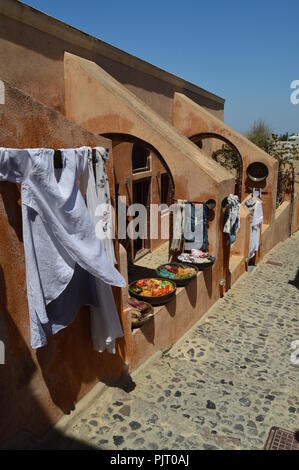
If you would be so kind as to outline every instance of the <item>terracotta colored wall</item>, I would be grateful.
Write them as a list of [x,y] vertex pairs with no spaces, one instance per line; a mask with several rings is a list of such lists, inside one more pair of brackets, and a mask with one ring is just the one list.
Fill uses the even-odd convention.
[[41,102],[63,112],[64,108],[63,60],[65,51],[72,53],[93,61],[98,64],[165,118],[171,120],[172,101],[175,91],[183,92],[196,102],[208,108],[223,120],[224,101],[204,90],[157,68],[141,60],[77,30],[21,3],[10,0],[2,0],[0,6],[0,48],[1,52],[0,71],[0,77],[22,90]]
[[299,192],[298,192],[295,194],[293,206],[293,211],[292,224],[291,229],[292,233],[299,229]]
[[282,242],[288,238],[289,234],[290,203],[291,202],[285,201],[279,207],[275,212],[273,221],[272,225],[264,225],[263,228],[261,238],[261,258],[271,250],[277,243]]
[[289,231],[290,209],[290,202],[285,202],[275,211],[275,218],[273,230],[273,239],[272,246],[275,246],[276,244],[285,240],[289,237]]
[[71,119],[95,133],[113,133],[130,135],[150,143],[164,160],[172,175],[175,187],[175,197],[193,200],[205,200],[212,198],[216,200],[216,208],[209,223],[209,232],[210,252],[216,255],[216,261],[212,269],[198,277],[198,281],[193,283],[187,290],[181,289],[172,304],[159,310],[157,317],[147,326],[127,338],[127,352],[132,370],[158,349],[168,347],[188,330],[220,295],[219,281],[223,274],[224,258],[227,258],[226,271],[229,263],[229,253],[223,235],[223,210],[220,203],[233,189],[234,184],[232,176],[209,158],[204,156],[198,148],[164,121],[152,110],[143,104],[97,65],[80,58],[65,54],[65,81],[66,113]]
[[[95,135],[102,133],[123,133],[147,141],[157,150],[172,173],[177,198],[204,200],[211,198],[216,200],[216,210],[209,224],[210,251],[217,256],[213,269],[203,274],[186,289],[179,289],[177,298],[169,305],[159,309],[153,321],[132,335],[128,312],[121,307],[127,303],[127,290],[114,291],[124,328],[126,347],[121,340],[117,356],[95,354],[91,348],[88,311],[83,308],[73,325],[51,339],[47,347],[36,353],[30,349],[23,248],[22,242],[19,188],[6,182],[0,185],[0,324],[7,350],[7,365],[0,369],[0,396],[1,416],[0,439],[8,438],[18,431],[25,430],[40,434],[64,412],[68,412],[83,395],[98,381],[109,382],[117,379],[122,371],[125,358],[129,359],[132,370],[158,349],[166,349],[182,336],[220,296],[219,279],[228,273],[230,259],[234,256],[244,257],[248,246],[248,215],[243,211],[239,238],[232,250],[226,248],[222,231],[223,221],[222,199],[234,190],[233,178],[159,116],[172,120],[175,126],[188,137],[208,129],[224,135],[235,142],[244,159],[244,171],[249,162],[260,159],[268,164],[270,172],[264,197],[266,222],[272,223],[263,233],[263,253],[287,236],[286,228],[289,208],[284,204],[275,214],[273,208],[276,192],[276,163],[265,154],[253,147],[238,134],[195,103],[200,104],[222,119],[223,115],[223,104],[187,83],[169,76],[167,81],[165,73],[149,66],[102,43],[96,45],[93,39],[14,2],[3,0],[0,6],[0,79],[5,79],[51,107],[66,113],[71,122],[52,109],[46,107],[7,84],[5,113],[0,114],[0,145],[23,147],[67,147],[85,145],[104,145],[111,148],[111,142]],[[18,20],[1,15],[2,5],[14,3],[20,14]],[[120,270],[127,277],[126,253],[120,248]],[[29,24],[33,17],[50,28],[47,33]],[[114,169],[121,175],[128,171],[127,163],[123,162]],[[90,59],[95,63],[63,53],[66,51]],[[190,98],[177,94],[172,108],[172,97],[177,90]],[[239,263],[235,277],[242,272],[243,267]],[[125,87],[115,81],[112,77],[117,78]],[[112,167],[108,172],[112,178]]]
[[[169,303],[164,306],[158,307],[154,307],[155,313],[154,317],[140,329],[135,330],[131,333],[128,327],[126,339],[127,362],[132,372],[157,351],[164,351],[170,348],[174,343],[180,339],[189,328],[197,322],[208,309],[220,296],[219,281],[219,277],[220,267],[223,260],[218,258],[212,269],[199,273],[197,279],[193,281],[185,288],[177,288],[177,293],[175,298]],[[126,260],[126,254],[121,246],[122,272],[124,276],[127,271]],[[123,316],[125,325],[130,325],[131,321],[129,309],[124,309]],[[123,305],[127,306],[127,298],[123,297]]]
[[[124,352],[123,340],[119,345],[119,351],[115,356],[95,353],[92,349],[89,328],[89,312],[87,308],[82,309],[73,324],[49,340],[49,344],[36,352],[31,349],[29,339],[29,322],[25,278],[25,266],[22,233],[20,190],[16,185],[4,181],[0,185],[0,338],[6,345],[6,364],[0,368],[0,442],[11,437],[17,432],[26,431],[41,434],[64,413],[74,408],[75,404],[95,383],[115,380],[122,371]],[[6,84],[6,103],[0,115],[0,146],[21,148],[32,147],[75,147],[83,145],[97,146],[102,145],[111,149],[111,142],[99,136],[95,136],[67,120],[61,115],[52,110],[41,105],[19,91]],[[116,289],[116,299],[121,312],[120,292]]]
[[248,258],[249,250],[250,224],[250,214],[246,207],[241,204],[240,213],[240,228],[236,240],[234,244],[231,248],[231,255],[236,255],[241,256],[245,259],[247,256]]
[[96,64],[66,53],[65,61],[66,115],[73,120],[87,129],[95,133],[117,133],[130,135],[150,143],[159,153],[170,170],[174,181],[176,198],[184,198],[192,200],[206,200],[213,197],[217,202],[217,206],[215,219],[211,224],[210,236],[211,248],[215,254],[219,250],[219,218],[221,202],[233,189],[233,179],[231,175],[209,158],[204,156],[197,147],[185,138],[163,120],[153,111],[129,92]]
[[167,350],[172,346],[198,321],[209,308],[219,297],[219,288],[216,287],[213,280],[217,268],[213,268],[200,273],[196,280],[192,281],[186,288],[179,288],[175,297],[171,302],[164,306],[155,308],[155,315],[152,320],[145,325],[142,329],[134,330],[131,340],[127,343],[128,357],[131,369],[135,369],[153,354],[157,351],[163,351]]
[[234,145],[240,153],[243,161],[243,178],[242,201],[248,193],[246,190],[246,183],[247,177],[246,173],[248,165],[256,161],[262,162],[268,167],[269,173],[267,180],[266,185],[262,187],[262,199],[264,203],[264,219],[266,224],[270,224],[273,220],[276,202],[277,185],[278,165],[277,161],[236,131],[231,128],[184,95],[176,93],[173,106],[173,125],[182,132],[185,136],[190,137],[202,133],[210,133],[222,136]]

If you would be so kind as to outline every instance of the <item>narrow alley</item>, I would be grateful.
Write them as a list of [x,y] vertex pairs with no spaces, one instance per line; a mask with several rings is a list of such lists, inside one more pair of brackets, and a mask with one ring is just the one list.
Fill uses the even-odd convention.
[[[292,430],[299,429],[299,395],[298,390],[299,368],[292,359],[292,342],[299,340],[299,290],[298,277],[299,255],[299,232],[275,247],[254,270],[244,275],[222,299],[218,301],[173,349],[156,357],[133,375],[136,386],[134,390],[128,393],[116,388],[107,389],[99,398],[88,403],[84,411],[70,419],[65,431],[70,440],[72,449],[80,444],[101,449],[262,449],[272,426],[279,426]],[[55,445],[63,448],[66,444],[63,439]]]

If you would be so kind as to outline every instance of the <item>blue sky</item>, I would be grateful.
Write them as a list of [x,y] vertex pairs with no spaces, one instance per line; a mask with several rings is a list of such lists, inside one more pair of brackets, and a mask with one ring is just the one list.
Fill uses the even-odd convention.
[[246,131],[254,120],[263,119],[270,125],[274,132],[299,132],[299,105],[292,105],[290,101],[290,83],[294,80],[299,80],[299,0],[252,0],[248,1],[232,0],[185,0],[184,2],[176,0],[112,0],[108,1],[94,0],[75,1],[71,0],[24,0],[25,3],[166,70],[182,77],[208,90],[226,98],[225,119],[227,123],[242,132]]

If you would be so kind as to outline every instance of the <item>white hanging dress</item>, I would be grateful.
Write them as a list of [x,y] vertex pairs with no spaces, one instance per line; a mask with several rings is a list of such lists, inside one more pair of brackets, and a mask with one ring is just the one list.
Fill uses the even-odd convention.
[[[113,224],[109,185],[106,169],[106,161],[109,155],[104,148],[96,148],[96,184],[95,181],[90,148],[88,172],[85,176],[85,180],[83,184],[86,188],[86,196],[87,206],[96,228],[97,235],[101,237],[103,245],[108,256],[112,263],[116,263],[113,242]],[[102,352],[106,350],[111,353],[115,354],[115,340],[123,336],[123,332],[116,307],[111,287],[100,280],[96,278],[96,287],[98,299],[98,307],[91,306],[91,333],[94,351]]]
[[0,148],[0,181],[8,181],[21,184],[23,232],[26,267],[26,275],[28,302],[30,319],[31,344],[34,349],[47,345],[47,337],[70,325],[81,304],[95,304],[93,276],[107,285],[125,287],[126,282],[106,254],[103,243],[96,237],[95,228],[77,183],[78,177],[88,171],[88,147],[84,147],[77,149],[61,150],[63,170],[57,171],[54,167],[54,149],[14,149]]

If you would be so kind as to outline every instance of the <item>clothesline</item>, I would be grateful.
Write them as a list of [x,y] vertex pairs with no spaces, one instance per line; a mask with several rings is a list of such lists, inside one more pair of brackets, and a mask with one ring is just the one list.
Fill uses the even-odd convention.
[[[115,352],[115,339],[123,335],[112,291],[111,286],[126,287],[126,281],[114,265],[113,241],[109,238],[100,237],[96,234],[110,234],[110,213],[100,217],[95,214],[95,207],[99,204],[105,203],[109,206],[110,199],[109,184],[105,166],[107,157],[104,148],[97,148],[98,162],[94,171],[91,159],[91,149],[87,147],[67,149],[61,149],[63,167],[58,179],[54,166],[54,149],[45,148],[23,149],[0,148],[0,181],[21,184],[23,233],[26,267],[27,292],[30,321],[31,345],[35,349],[45,346],[48,338],[72,323],[81,305],[89,305],[91,310],[91,330],[94,350],[99,351],[106,349],[111,352]],[[78,177],[81,184],[79,190]]]
[[[61,150],[59,149],[55,149],[54,152],[54,168],[57,169],[61,169],[63,168]],[[95,166],[96,163],[98,163],[98,159],[97,155],[96,150],[94,147],[92,150],[92,162]],[[109,149],[107,148],[104,150],[108,153],[109,153]]]

